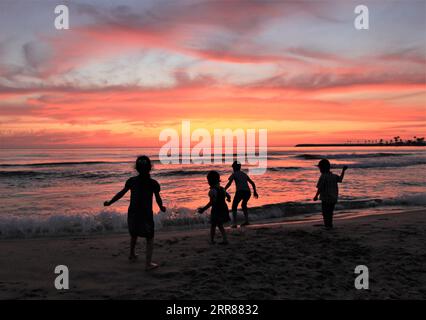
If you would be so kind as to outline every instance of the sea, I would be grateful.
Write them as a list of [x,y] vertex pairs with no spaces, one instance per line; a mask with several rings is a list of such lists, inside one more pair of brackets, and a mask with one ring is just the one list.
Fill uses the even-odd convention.
[[[110,207],[104,207],[103,202],[121,190],[129,177],[136,175],[134,165],[137,155],[148,155],[153,162],[152,177],[160,183],[162,197],[168,210],[164,213],[160,212],[154,201],[156,228],[161,230],[198,228],[208,224],[208,213],[203,215],[196,213],[197,208],[207,203],[209,187],[205,178],[209,170],[217,170],[221,175],[222,185],[225,185],[232,171],[230,163],[214,164],[163,164],[159,161],[158,148],[83,148],[79,149],[0,149],[0,238],[17,238],[92,235],[127,232],[126,216],[129,203],[129,194]],[[320,159],[325,158],[331,160],[333,172],[339,174],[343,165],[349,165],[344,181],[340,186],[340,199],[336,214],[348,210],[361,209],[368,214],[370,209],[390,210],[394,208],[426,208],[426,149],[422,147],[274,147],[268,149],[266,173],[258,175],[254,172],[251,177],[258,187],[259,198],[249,200],[253,220],[312,215],[320,215],[319,204],[311,200],[315,194],[319,171],[316,165]],[[232,196],[234,192],[233,185],[230,190]],[[248,170],[247,166],[243,164],[243,170]]]

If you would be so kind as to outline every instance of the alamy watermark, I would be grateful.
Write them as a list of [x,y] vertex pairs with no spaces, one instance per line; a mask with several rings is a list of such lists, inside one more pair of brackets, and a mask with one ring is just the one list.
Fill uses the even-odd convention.
[[57,30],[68,30],[69,28],[69,8],[65,5],[57,5],[54,10],[54,13],[58,16],[56,16],[54,21],[54,25]]
[[369,288],[369,270],[367,266],[363,265],[357,265],[355,268],[354,273],[358,275],[355,279],[354,284],[355,288],[359,290],[363,290],[361,289],[368,290]]
[[54,273],[59,275],[55,278],[54,283],[54,285],[57,290],[68,290],[69,288],[69,268],[65,265],[57,265],[55,268]]
[[267,129],[249,129],[245,130],[240,128],[232,130],[228,128],[224,129],[213,129],[213,138],[210,131],[204,128],[197,128],[191,132],[191,126],[190,121],[186,120],[181,122],[181,132],[179,133],[177,129],[167,128],[162,130],[159,136],[159,140],[165,142],[159,152],[159,159],[162,164],[220,164],[231,163],[236,160],[243,164],[248,164],[249,173],[260,175],[266,172],[267,166]]
[[359,5],[355,7],[354,12],[354,13],[358,15],[355,17],[354,23],[354,27],[358,30],[368,30],[369,28],[369,10],[367,6],[365,5]]

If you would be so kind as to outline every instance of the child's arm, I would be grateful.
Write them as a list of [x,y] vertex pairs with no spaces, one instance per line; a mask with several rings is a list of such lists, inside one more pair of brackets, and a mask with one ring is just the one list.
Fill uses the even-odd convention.
[[320,188],[318,188],[316,193],[313,199],[315,201],[319,200],[318,199],[318,197],[320,193]]
[[165,212],[166,211],[166,207],[164,206],[163,205],[162,199],[160,195],[160,194],[159,190],[158,192],[155,192],[155,198],[158,206],[162,212]]
[[346,166],[343,166],[341,174],[338,180],[338,182],[342,182],[344,178],[345,172],[348,168],[348,166],[344,165]]
[[234,179],[234,177],[235,176],[231,175],[225,187],[223,188],[226,190],[230,187]]
[[198,208],[198,213],[200,213],[200,214],[207,210],[207,209],[211,207],[212,203],[211,205],[211,201],[209,201],[208,204],[203,207]]
[[317,186],[317,191],[313,199],[315,201],[319,200],[318,199],[318,195],[319,196],[322,189],[323,183],[324,179],[323,181],[323,176],[321,175],[318,181]]
[[203,207],[198,208],[198,213],[202,213],[212,206],[212,205],[215,200],[215,196],[212,189],[211,191],[210,189],[209,195],[209,199],[210,199],[208,203]]
[[253,193],[255,198],[256,198],[257,200],[258,196],[255,183],[249,178],[251,177],[247,177],[248,181],[251,185],[253,189]]
[[104,202],[104,206],[109,206],[111,205],[122,198],[127,192],[130,188],[126,184],[124,188],[115,195],[110,201],[106,201]]

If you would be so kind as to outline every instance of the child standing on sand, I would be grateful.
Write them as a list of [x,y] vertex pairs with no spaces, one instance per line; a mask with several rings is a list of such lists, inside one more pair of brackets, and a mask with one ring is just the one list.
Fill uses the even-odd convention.
[[255,183],[251,180],[249,176],[241,170],[241,165],[238,161],[234,161],[232,165],[233,170],[233,174],[229,177],[227,185],[225,187],[225,191],[229,188],[233,181],[235,181],[236,188],[236,192],[233,201],[232,205],[233,223],[232,228],[237,228],[237,210],[239,202],[242,201],[242,205],[241,205],[245,218],[245,222],[240,225],[242,226],[249,225],[248,214],[248,209],[247,204],[251,196],[251,191],[248,185],[249,182],[253,189],[253,194],[257,200],[258,196]]
[[329,160],[323,158],[318,165],[321,175],[318,181],[317,186],[317,192],[313,200],[317,201],[319,195],[322,202],[322,212],[324,223],[325,228],[329,230],[333,228],[333,214],[335,206],[338,200],[338,183],[341,183],[343,180],[345,172],[348,167],[344,165],[340,176],[333,174],[330,170],[331,166]]
[[220,174],[216,171],[210,171],[207,175],[208,184],[210,185],[209,197],[210,199],[209,203],[205,206],[198,209],[198,211],[200,214],[212,206],[210,221],[211,225],[210,234],[210,243],[214,245],[215,232],[217,226],[220,231],[224,240],[219,244],[228,244],[226,233],[223,224],[230,221],[229,210],[225,200],[230,201],[230,195],[226,192],[224,188],[220,186]]
[[129,260],[133,261],[137,259],[135,252],[135,248],[138,236],[146,238],[146,270],[150,270],[159,266],[152,262],[154,231],[154,226],[152,205],[153,195],[155,195],[156,201],[161,211],[165,212],[166,209],[163,205],[160,193],[160,186],[158,182],[150,177],[150,172],[152,167],[150,159],[146,156],[139,156],[136,161],[136,169],[140,175],[128,179],[123,189],[119,192],[109,201],[104,201],[104,206],[109,206],[120,199],[130,190],[131,192],[130,204],[128,210],[128,227],[131,238],[130,243],[130,251]]

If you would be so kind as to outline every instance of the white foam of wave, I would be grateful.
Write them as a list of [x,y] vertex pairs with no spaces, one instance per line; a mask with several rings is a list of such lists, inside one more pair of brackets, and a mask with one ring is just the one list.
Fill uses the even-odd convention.
[[[56,215],[44,218],[36,217],[0,217],[0,238],[21,238],[84,235],[127,232],[127,214],[115,211],[103,210],[97,213],[86,213],[78,215]],[[154,219],[157,230],[164,228],[192,228],[208,225],[209,217],[208,213],[200,215],[193,209],[172,206],[164,213],[160,212],[154,215]],[[253,220],[259,220],[267,218],[276,218],[302,214],[320,212],[320,206],[319,202],[289,202],[272,204],[250,209],[250,214]],[[336,210],[349,209],[356,209],[387,206],[426,206],[426,193],[418,193],[387,199],[372,199],[339,201]]]
[[46,236],[77,235],[85,234],[104,233],[125,231],[127,228],[127,216],[117,212],[102,211],[96,214],[85,213],[77,215],[55,215],[48,217],[0,217],[0,238],[20,238]]
[[[40,237],[59,236],[82,235],[127,232],[127,214],[108,210],[103,210],[97,213],[86,213],[70,215],[65,215],[61,214],[48,217],[0,217],[0,238],[17,238]],[[200,215],[195,213],[193,209],[172,207],[165,212],[160,212],[154,215],[154,222],[157,230],[165,227],[176,226],[174,227],[185,226],[206,225],[208,222],[208,214]]]
[[415,193],[417,194],[405,195],[404,195],[397,197],[383,200],[383,204],[386,205],[392,205],[413,206],[426,206],[426,193]]

